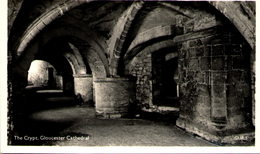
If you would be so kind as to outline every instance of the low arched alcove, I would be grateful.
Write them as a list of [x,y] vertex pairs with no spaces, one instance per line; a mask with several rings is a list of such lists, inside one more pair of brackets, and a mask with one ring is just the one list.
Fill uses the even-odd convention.
[[35,87],[44,88],[44,87],[52,89],[53,88],[58,89],[62,89],[63,85],[63,81],[62,78],[53,66],[49,63],[45,61],[41,60],[33,60],[31,64],[28,73],[28,84],[27,88],[30,87]]

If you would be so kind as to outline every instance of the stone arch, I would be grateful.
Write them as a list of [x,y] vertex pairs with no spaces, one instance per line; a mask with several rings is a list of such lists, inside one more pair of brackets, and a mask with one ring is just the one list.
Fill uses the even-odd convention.
[[[80,53],[78,53],[79,57],[76,57],[76,61],[77,63],[77,59],[81,59],[81,55],[79,54],[84,54],[82,55],[88,62],[91,57],[87,56],[86,55],[85,53],[88,53],[87,48],[89,48],[89,43],[95,50],[96,54],[94,54],[95,58],[95,59],[99,61],[99,67],[102,71],[103,72],[98,74],[102,77],[106,77],[109,73],[108,68],[108,64],[107,59],[104,52],[103,53],[103,48],[94,40],[88,38],[94,38],[76,28],[72,27],[59,27],[61,28],[56,28],[41,34],[40,40],[39,44],[36,40],[31,46],[35,46],[35,48],[40,48],[49,41],[54,38],[61,37],[71,37],[75,39],[73,40],[69,40],[73,45],[75,47],[74,50],[83,51]],[[92,67],[94,73],[95,72],[99,70],[96,70],[96,67]],[[37,51],[37,49],[35,49],[31,52],[28,53],[33,54],[34,54],[33,51]],[[82,40],[90,40],[87,42]],[[74,51],[72,52],[76,52],[78,51]],[[22,57],[24,57],[23,54]]]
[[243,2],[240,3],[236,2],[217,2],[210,1],[212,2],[207,2],[214,7],[226,17],[230,22],[234,24],[234,25],[245,39],[248,42],[252,49],[256,48],[255,47],[255,16],[254,11],[252,11],[247,3]]
[[88,51],[83,53],[83,56],[88,60],[90,68],[91,68],[94,80],[96,78],[105,78],[110,75],[109,74],[108,70],[104,67],[102,62],[99,58],[99,56],[95,49],[93,48],[89,48]]
[[134,40],[130,45],[126,53],[127,55],[134,48],[138,46],[140,46],[146,42],[151,41],[149,40],[158,39],[156,38],[171,36],[175,34],[174,30],[174,26],[168,25],[166,26],[160,26],[149,29],[143,32],[138,34]]
[[77,74],[87,74],[88,71],[90,71],[86,69],[86,65],[83,60],[82,56],[79,51],[77,47],[72,43],[68,42],[69,45],[72,50],[73,54],[71,55],[75,57],[76,63],[75,65],[79,67],[78,68],[77,70],[78,70]]
[[[18,57],[23,51],[31,40],[42,30],[49,24],[53,21],[61,16],[65,13],[74,8],[85,3],[92,2],[88,0],[74,0],[72,1],[67,1],[63,3],[56,6],[43,14],[32,23],[25,32],[21,38],[19,43],[15,47],[13,51],[17,51]],[[116,30],[112,35],[108,49],[110,54],[110,71],[112,75],[117,75],[117,71],[118,63],[121,52],[122,47],[124,43],[127,34],[130,28],[131,24],[136,16],[138,12],[142,7],[144,2],[134,2],[128,10],[123,14],[121,18],[125,20],[120,20],[115,27]],[[210,2],[208,3],[214,7],[228,18],[238,29],[245,38],[252,48],[254,48],[255,41],[254,28],[254,21],[249,19],[243,14],[241,9],[236,9],[240,6],[234,2]],[[250,9],[244,9],[250,17],[254,17],[254,15]],[[227,11],[226,7],[230,8]],[[244,4],[242,7],[246,8]],[[241,16],[237,16],[238,13]]]
[[126,10],[124,14],[122,14],[122,15],[114,28],[113,33],[110,40],[109,39],[110,42],[108,48],[108,52],[110,55],[110,61],[109,59],[110,65],[110,69],[111,75],[115,76],[118,75],[117,68],[119,63],[119,59],[121,55],[121,51],[123,47],[125,40],[130,29],[132,23],[136,16],[138,12],[143,6],[144,1],[143,3],[142,1],[140,2],[135,2]]
[[48,57],[53,55],[58,56],[62,56],[68,61],[70,66],[71,66],[73,74],[87,74],[87,72],[91,70],[88,69],[87,71],[87,68],[83,60],[82,56],[79,52],[78,50],[73,43],[69,42],[65,36],[65,38],[61,37],[57,36],[59,37],[54,37],[44,40],[46,41],[38,40],[37,39],[35,40],[40,42],[40,45],[38,47],[38,49],[39,51],[35,53],[36,59],[39,58],[41,58],[43,56],[45,60],[48,60]]
[[71,43],[67,40],[63,38],[58,36],[59,37],[54,37],[47,39],[44,41],[39,40],[41,45],[38,47],[39,51],[34,54],[37,56],[41,56],[39,57],[40,59],[43,55],[47,61],[48,59],[48,57],[53,55],[60,56],[64,56],[64,58],[68,61],[70,66],[71,66],[73,74],[86,74],[87,72],[86,66],[81,55],[78,50],[73,43]]
[[64,55],[65,59],[66,58],[70,65],[72,69],[73,73],[74,74],[78,74],[78,69],[79,71],[80,67],[77,62],[76,57],[72,54],[68,52],[64,53]]
[[[74,62],[70,59],[69,61],[66,56],[62,55],[61,56],[59,61],[55,60],[57,59],[52,59],[44,57],[41,57],[37,58],[37,59],[45,61],[49,63],[54,66],[54,67],[57,71],[58,74],[62,75],[63,72],[64,74],[64,72],[68,74],[68,73],[72,75],[74,74],[75,69],[78,69],[76,68],[78,67],[74,66]],[[74,60],[75,62],[75,59]]]
[[64,15],[64,13],[65,13],[78,6],[83,4],[91,2],[93,0],[74,0],[70,1],[66,1],[63,3],[56,6],[44,13],[34,21],[28,27],[21,38],[15,46],[14,51],[17,51],[16,56],[19,56],[25,49],[28,45],[30,41],[31,42],[45,27],[58,18]]
[[131,66],[134,66],[137,62],[139,60],[135,59],[134,59],[136,55],[140,54],[145,55],[150,54],[161,49],[166,48],[174,47],[176,45],[174,41],[175,40],[165,40],[163,41],[154,43],[145,47],[144,48],[144,49],[137,48],[137,49],[128,54],[124,57],[125,65],[125,73],[128,74],[130,69],[131,69]]
[[[60,78],[59,83],[59,87],[53,86],[48,87],[50,88],[55,88],[62,89],[65,94],[72,95],[74,94],[74,90],[73,85],[74,87],[73,76],[74,72],[76,67],[74,66],[73,62],[68,60],[65,56],[61,56],[57,62],[57,58],[52,59],[44,57],[39,57],[35,60],[42,60],[52,65],[54,69],[55,69],[57,74],[56,75],[56,79]],[[19,87],[22,88],[24,87]],[[29,76],[29,73],[28,74]]]
[[[164,26],[160,26],[149,29],[143,32],[138,34],[135,38],[123,52],[122,49],[128,36],[125,34],[129,33],[129,29],[135,29],[132,27],[136,26],[133,24],[136,19],[141,13],[144,8],[146,3],[145,2],[141,3],[138,10],[132,10],[137,13],[132,17],[130,18],[129,22],[121,23],[120,22],[121,26],[122,27],[126,26],[126,32],[122,34],[122,40],[117,32],[112,34],[117,36],[114,37],[119,39],[113,41],[118,45],[113,48],[113,52],[112,54],[110,49],[110,61],[109,59],[110,65],[111,75],[118,76],[119,74],[123,72],[119,70],[120,64],[120,59],[124,57],[126,53],[127,54],[128,54],[133,51],[131,50],[137,50],[133,48],[139,48],[141,44],[143,44],[150,41],[151,40],[163,37],[167,37],[172,35],[175,34],[174,28],[172,27],[175,27],[170,25]],[[184,11],[179,8],[177,10],[175,9],[173,10],[187,17],[192,18],[189,15],[190,11],[188,11],[189,13],[184,13]],[[150,33],[154,31],[153,30],[160,32],[156,34]],[[123,18],[127,15],[122,15],[122,19]],[[159,5],[162,2],[158,2]],[[111,47],[111,44],[108,46]]]
[[[82,86],[89,87],[93,87],[92,75],[86,74],[86,67],[84,63],[90,63],[89,65],[94,78],[106,78],[107,75],[105,65],[104,67],[103,61],[107,59],[101,60],[100,55],[101,53],[104,58],[105,56],[102,49],[99,45],[96,45],[94,41],[87,42],[84,40],[88,40],[90,36],[85,35],[85,33],[81,31],[72,28],[72,30],[68,30],[69,27],[63,28],[52,29],[49,31],[47,30],[43,33],[33,40],[23,53],[20,58],[20,64],[24,62],[28,62],[33,59],[39,49],[43,47],[49,42],[56,39],[63,38],[67,44],[69,48],[74,48],[64,52],[61,52],[61,55],[65,57],[70,65],[73,71],[73,75],[74,83],[73,81],[74,89],[74,94],[78,94],[82,95],[83,101],[86,102],[92,100],[93,96],[93,88],[83,89],[82,90]],[[26,77],[26,65],[18,65],[16,66],[21,67],[19,66],[25,67],[23,71],[19,68],[15,70],[20,70],[20,72],[25,74]],[[29,59],[27,59],[27,54],[30,54]],[[89,43],[93,44],[92,49]],[[83,69],[83,72],[80,70]]]
[[[246,4],[243,4],[239,9],[239,4],[235,2],[208,2],[208,4],[212,6],[226,17],[227,17],[230,22],[234,24],[234,25],[240,32],[250,45],[252,49],[254,49],[255,43],[255,36],[254,31],[255,33],[254,24],[254,19],[249,19],[255,17],[251,10],[247,8],[246,9]],[[122,51],[121,50],[125,40],[127,36],[124,35],[127,33],[114,33],[116,39],[114,39],[114,45],[108,47],[113,48],[109,50],[114,52],[112,54],[110,51],[110,66],[111,74],[116,75],[117,75],[118,71],[117,72],[118,67],[119,59],[120,56]],[[192,13],[189,11],[184,12],[184,10],[179,7],[174,7],[174,10],[188,17],[192,17]],[[128,31],[130,28],[127,26],[131,26],[131,21],[132,23],[134,19],[132,19],[127,22],[123,23],[121,23],[122,27],[126,26]],[[243,7],[246,11],[249,18],[243,13]],[[120,39],[120,35],[122,35],[123,39]],[[231,8],[227,10],[226,11],[226,7]],[[137,17],[136,16],[136,15],[132,17],[133,18]]]

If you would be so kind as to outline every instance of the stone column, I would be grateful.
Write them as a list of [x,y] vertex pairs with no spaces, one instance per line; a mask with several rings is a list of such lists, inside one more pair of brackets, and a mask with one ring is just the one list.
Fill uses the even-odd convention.
[[86,103],[92,101],[93,101],[93,79],[92,75],[74,75],[74,87],[75,95],[80,94],[85,104]]
[[180,113],[179,118],[176,123],[176,125],[188,131],[214,142],[223,143],[242,143],[252,141],[254,138],[254,128],[252,123],[252,119],[250,79],[250,63],[249,59],[250,53],[243,41],[239,39],[239,34],[219,31],[218,33],[223,35],[220,39],[217,35],[209,37],[197,38],[193,36],[194,39],[190,39],[186,41],[182,42],[182,47],[180,51],[179,61],[180,93]]
[[129,106],[134,102],[135,96],[135,82],[133,82],[126,78],[106,78],[102,79],[96,79],[94,82],[95,93],[96,109],[97,116],[100,116],[104,118],[119,118],[124,116],[128,114],[129,110]]

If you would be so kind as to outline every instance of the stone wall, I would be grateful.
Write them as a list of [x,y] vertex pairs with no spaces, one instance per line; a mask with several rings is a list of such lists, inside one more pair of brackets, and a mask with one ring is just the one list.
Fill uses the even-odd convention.
[[175,17],[177,16],[183,18],[183,16],[181,16],[177,13],[171,10],[161,7],[154,8],[151,6],[147,6],[143,13],[143,17],[144,15],[145,17],[142,22],[139,28],[138,33],[141,33],[147,30],[147,29],[151,29],[155,27],[161,26],[172,25],[176,25],[177,18]]
[[92,75],[74,75],[74,92],[76,97],[77,95],[77,97],[82,99],[84,103],[86,103],[90,105],[93,105],[93,79]]
[[[224,28],[216,28],[215,36],[211,34],[207,37],[198,38],[192,36],[195,39],[188,39],[192,37],[188,36],[186,41],[180,44],[179,68],[180,96],[181,105],[180,108],[180,118],[176,125],[183,127],[189,131],[194,132],[211,140],[215,140],[204,133],[200,133],[197,127],[201,130],[205,129],[212,134],[223,136],[227,130],[239,130],[247,127],[251,125],[251,119],[252,113],[251,106],[250,73],[250,49],[241,36],[228,25]],[[185,123],[180,122],[182,118],[185,119]],[[192,123],[189,127],[188,123]]]
[[150,54],[146,55],[140,54],[135,57],[135,59],[138,61],[134,67],[130,70],[130,74],[136,77],[136,100],[139,105],[147,107],[153,105],[152,98],[153,100],[152,91],[152,55]]
[[14,21],[17,16],[17,15],[19,12],[22,5],[23,0],[9,0],[8,3],[8,34],[9,34]]
[[[34,60],[36,61],[33,61],[29,70],[28,77],[28,84],[31,85],[41,87],[45,87],[49,86],[61,88],[62,86],[62,80],[60,76],[57,76],[57,73],[53,66],[48,63],[44,61]],[[53,81],[50,81],[49,74],[49,68],[52,68],[53,70],[52,74],[53,76]],[[51,82],[53,83],[50,83]]]

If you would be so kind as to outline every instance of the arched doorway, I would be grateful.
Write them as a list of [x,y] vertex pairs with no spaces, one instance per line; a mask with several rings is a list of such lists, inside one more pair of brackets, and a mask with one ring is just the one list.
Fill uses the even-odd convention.
[[170,53],[166,51],[169,50],[173,50],[171,49],[163,49],[163,51],[158,51],[153,53],[152,56],[152,60],[153,88],[153,103],[159,106],[167,106],[174,107],[178,108],[179,107],[178,96],[179,98],[178,77],[178,61],[177,52],[173,53]]

